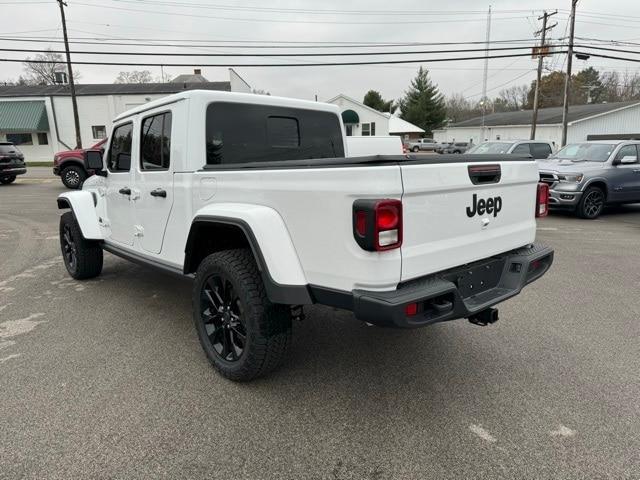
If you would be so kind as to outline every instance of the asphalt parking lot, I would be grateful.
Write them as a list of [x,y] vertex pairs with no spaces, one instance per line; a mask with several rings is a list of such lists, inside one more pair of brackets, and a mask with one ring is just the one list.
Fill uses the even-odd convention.
[[320,307],[307,308],[307,319],[296,325],[293,353],[285,366],[268,377],[249,384],[235,384],[217,376],[202,353],[190,317],[190,284],[105,254],[104,274],[92,281],[78,282],[68,277],[59,255],[57,196],[65,187],[45,169],[35,168],[11,186],[0,186],[0,479],[19,478],[279,478],[304,479],[549,478],[640,479],[640,205],[616,208],[594,222],[555,214],[539,222],[539,239],[556,249],[555,265],[545,277],[500,307],[501,321],[483,329],[463,320],[412,331],[385,330],[363,325],[346,312]]

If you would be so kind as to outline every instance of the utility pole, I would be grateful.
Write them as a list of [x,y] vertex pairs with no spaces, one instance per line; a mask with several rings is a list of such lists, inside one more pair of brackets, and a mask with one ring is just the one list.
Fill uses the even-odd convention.
[[80,127],[75,88],[68,41],[64,8],[67,4],[62,0],[57,0],[60,9],[66,54],[68,75],[71,95],[76,137],[76,149],[82,149],[82,142],[80,132]]
[[557,24],[547,27],[547,22],[548,18],[558,13],[556,11],[550,14],[545,11],[542,17],[539,17],[538,20],[543,20],[543,28],[534,34],[541,34],[541,41],[538,53],[538,60],[537,77],[534,94],[533,107],[532,123],[530,137],[531,140],[535,140],[537,120],[540,84],[541,80],[543,63],[543,59],[545,55],[546,39],[546,32],[554,28]]
[[488,66],[488,61],[490,42],[491,20],[491,6],[489,6],[487,18],[486,32],[485,49],[484,69],[483,74],[483,82],[482,97],[480,103],[481,107],[482,117],[480,137],[480,143],[484,141],[485,119],[485,111],[487,100],[486,96],[487,90]]
[[570,22],[570,32],[567,56],[567,71],[565,80],[563,108],[562,133],[561,146],[565,146],[567,139],[568,115],[569,99],[570,91],[571,75],[574,41],[575,21],[576,7],[578,0],[571,0],[572,4]]

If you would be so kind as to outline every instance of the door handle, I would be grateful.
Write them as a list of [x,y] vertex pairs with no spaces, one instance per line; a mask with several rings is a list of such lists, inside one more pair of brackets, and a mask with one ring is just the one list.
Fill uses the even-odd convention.
[[125,195],[131,195],[131,189],[127,187],[126,187],[119,189],[119,193]]
[[150,192],[151,196],[158,197],[166,198],[167,197],[167,193],[164,189],[158,188],[154,190],[153,190]]

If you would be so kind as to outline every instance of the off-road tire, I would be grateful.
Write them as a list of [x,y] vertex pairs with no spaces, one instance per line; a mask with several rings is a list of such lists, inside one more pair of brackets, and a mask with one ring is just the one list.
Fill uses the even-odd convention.
[[9,184],[13,183],[16,179],[16,176],[14,175],[12,176],[4,177],[0,178],[0,184]]
[[593,220],[597,218],[602,213],[606,201],[606,197],[604,191],[598,187],[593,186],[586,189],[579,202],[576,209],[576,213],[580,218]]
[[[266,374],[281,364],[286,357],[291,344],[292,324],[289,306],[271,303],[268,299],[262,279],[251,251],[247,249],[236,249],[217,252],[205,257],[198,267],[194,284],[192,298],[194,323],[201,344],[210,362],[221,375],[233,381],[248,381]],[[212,279],[216,280],[221,278],[229,281],[242,308],[241,321],[246,336],[241,354],[234,361],[226,361],[214,347],[216,328],[208,334],[206,323],[207,299],[205,286],[210,287]],[[212,326],[211,320],[207,325]]]
[[[60,222],[60,241],[62,254],[65,266],[70,276],[77,280],[88,279],[98,276],[101,272],[103,265],[103,251],[100,242],[84,239],[80,228],[75,218],[73,213],[69,211],[64,213],[61,217]],[[69,251],[72,251],[72,257],[69,256]],[[69,241],[70,239],[72,243],[70,246]]]
[[61,171],[60,175],[62,183],[69,189],[80,189],[87,177],[85,170],[81,167],[76,165],[71,165],[66,167]]

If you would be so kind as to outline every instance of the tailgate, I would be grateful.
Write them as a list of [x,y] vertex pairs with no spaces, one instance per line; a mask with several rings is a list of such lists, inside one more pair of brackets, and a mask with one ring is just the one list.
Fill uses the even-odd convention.
[[[401,164],[403,187],[403,233],[401,282],[482,259],[533,243],[536,231],[535,211],[536,191],[539,176],[536,161],[518,160],[497,161],[493,160],[465,161],[460,156],[454,163],[416,162]],[[492,173],[499,170],[499,174],[492,177]]]

